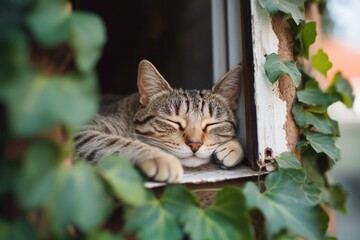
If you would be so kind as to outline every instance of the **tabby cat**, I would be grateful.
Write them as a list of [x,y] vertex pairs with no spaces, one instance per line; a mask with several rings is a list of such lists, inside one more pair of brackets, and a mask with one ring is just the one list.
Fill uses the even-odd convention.
[[239,65],[230,70],[211,90],[193,90],[173,89],[148,60],[142,60],[139,65],[138,72],[138,94],[134,94],[108,105],[101,107],[100,112],[91,123],[77,133],[74,138],[76,151],[79,156],[95,164],[104,156],[115,154],[131,160],[147,177],[156,181],[174,182],[180,180],[183,174],[183,167],[196,167],[210,162],[213,155],[219,164],[226,168],[232,167],[241,162],[244,154],[240,143],[234,139],[236,131],[237,121],[233,112],[236,108],[236,102],[239,91],[239,79],[243,68]]

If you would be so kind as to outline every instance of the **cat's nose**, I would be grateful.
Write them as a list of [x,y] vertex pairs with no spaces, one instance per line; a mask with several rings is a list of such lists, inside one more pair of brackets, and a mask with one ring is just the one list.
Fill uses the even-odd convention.
[[202,143],[198,142],[188,142],[187,144],[191,149],[194,153],[201,147]]

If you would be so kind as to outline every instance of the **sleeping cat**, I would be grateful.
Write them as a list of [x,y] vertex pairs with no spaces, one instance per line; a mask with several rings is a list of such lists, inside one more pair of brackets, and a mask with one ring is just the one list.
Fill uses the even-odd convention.
[[115,154],[131,160],[147,177],[156,181],[175,182],[181,179],[183,174],[183,167],[195,167],[211,162],[212,155],[225,168],[234,166],[241,162],[244,154],[240,143],[234,139],[236,131],[237,121],[233,112],[236,108],[236,102],[239,91],[239,79],[243,68],[239,65],[230,70],[211,90],[193,90],[173,89],[148,60],[142,60],[139,65],[138,72],[138,94],[134,94],[108,105],[101,107],[100,112],[90,124],[76,134],[74,139],[76,154],[94,164],[105,156]]

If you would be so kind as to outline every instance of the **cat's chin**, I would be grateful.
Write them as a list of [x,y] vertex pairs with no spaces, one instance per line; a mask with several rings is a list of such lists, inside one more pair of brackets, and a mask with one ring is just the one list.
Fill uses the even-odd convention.
[[211,157],[205,158],[200,158],[193,156],[195,157],[184,158],[180,159],[180,163],[185,167],[196,167],[209,163],[211,161]]

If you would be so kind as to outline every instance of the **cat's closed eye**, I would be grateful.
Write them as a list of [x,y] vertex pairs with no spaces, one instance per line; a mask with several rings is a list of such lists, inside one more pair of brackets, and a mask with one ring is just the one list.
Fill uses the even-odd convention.
[[175,125],[179,130],[183,131],[185,128],[182,124],[181,122],[168,119],[165,119],[165,121],[169,123],[173,126]]
[[220,122],[211,122],[213,123],[208,123],[204,126],[202,130],[204,131],[209,130],[207,129],[211,126],[217,125],[222,123]]

